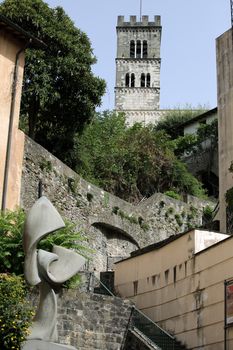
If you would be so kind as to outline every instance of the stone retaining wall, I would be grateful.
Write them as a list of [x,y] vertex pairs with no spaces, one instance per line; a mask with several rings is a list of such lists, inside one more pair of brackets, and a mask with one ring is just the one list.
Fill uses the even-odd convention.
[[38,197],[38,183],[42,182],[43,194],[47,196],[64,217],[69,219],[77,225],[77,229],[82,231],[87,240],[88,246],[95,250],[88,268],[104,272],[108,267],[108,261],[128,256],[134,250],[159,241],[173,235],[184,231],[193,226],[200,226],[202,222],[202,209],[206,204],[197,199],[191,203],[179,201],[158,193],[143,201],[135,206],[89,183],[37,143],[26,137],[22,180],[21,205],[26,210],[30,208]]

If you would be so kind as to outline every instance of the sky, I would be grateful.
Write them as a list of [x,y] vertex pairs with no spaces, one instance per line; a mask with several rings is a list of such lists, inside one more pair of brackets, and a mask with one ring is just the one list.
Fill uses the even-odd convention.
[[[215,39],[231,27],[230,0],[142,0],[142,15],[149,15],[152,21],[154,15],[160,15],[162,24],[161,61],[161,97],[160,108],[164,109],[178,107],[182,108],[188,104],[193,107],[200,105],[210,108],[216,107],[217,103]],[[93,72],[105,80],[107,84],[107,91],[103,99],[101,110],[114,109],[115,64],[116,50],[116,31],[117,15],[124,15],[127,21],[130,15],[140,15],[140,0],[46,0],[51,7],[62,6],[74,22],[76,26],[86,33],[91,41],[94,54],[98,61],[93,67]]]

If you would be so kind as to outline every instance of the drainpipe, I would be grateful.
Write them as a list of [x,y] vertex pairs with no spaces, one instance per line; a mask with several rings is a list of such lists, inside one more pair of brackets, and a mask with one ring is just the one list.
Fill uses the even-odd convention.
[[6,153],[5,163],[4,174],[3,187],[2,198],[1,211],[5,211],[6,207],[7,193],[9,174],[10,160],[12,141],[13,131],[13,123],[15,107],[15,103],[17,88],[18,73],[19,63],[19,59],[21,54],[28,46],[31,43],[32,39],[30,39],[25,46],[18,51],[16,55],[14,70],[12,87],[11,102],[9,119],[8,134]]

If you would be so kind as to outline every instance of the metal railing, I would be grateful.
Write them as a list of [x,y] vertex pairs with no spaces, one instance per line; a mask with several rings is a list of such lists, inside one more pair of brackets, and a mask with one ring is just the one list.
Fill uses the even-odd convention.
[[130,328],[133,329],[135,328],[145,335],[151,341],[160,348],[163,349],[170,350],[174,350],[175,348],[175,338],[168,333],[164,330],[157,324],[150,319],[144,314],[139,310],[135,307],[134,309],[131,316]]
[[93,272],[90,272],[89,279],[88,287],[88,291],[93,292],[99,294],[107,295],[111,296],[115,296],[113,292],[102,282],[95,276]]
[[[150,342],[159,348],[169,350],[175,350],[176,341],[174,337],[161,328],[158,324],[154,322],[148,317],[134,306],[133,305],[130,315],[129,320],[125,332],[121,348],[123,350],[126,340],[128,331],[133,330],[137,333],[142,333],[145,338],[149,339],[149,344]],[[109,290],[107,286],[103,283],[91,272],[89,274],[87,290],[91,292],[112,296],[117,296],[110,290]]]
[[173,350],[175,349],[175,338],[164,330],[157,324],[154,322],[139,310],[137,308],[133,307],[130,315],[130,319],[126,330],[124,340],[121,349],[124,349],[126,339],[128,330],[133,330],[137,333],[142,334],[150,341],[147,343],[151,343],[160,349]]

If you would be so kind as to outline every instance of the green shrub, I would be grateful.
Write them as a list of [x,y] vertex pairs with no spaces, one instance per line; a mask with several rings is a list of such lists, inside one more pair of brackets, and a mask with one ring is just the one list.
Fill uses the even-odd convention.
[[22,235],[24,224],[25,219],[25,215],[24,210],[20,209],[16,211],[8,211],[0,214],[0,268],[0,272],[6,272],[18,274],[23,274],[24,253],[22,243]]
[[228,208],[232,210],[233,208],[233,187],[229,189],[228,189],[225,195],[225,197]]
[[213,217],[213,210],[210,206],[206,205],[208,206],[204,207],[203,212],[204,219],[207,221],[211,221]]
[[178,225],[181,226],[183,225],[183,222],[180,215],[179,214],[175,214],[175,218]]
[[0,348],[5,350],[10,349],[20,349],[20,343],[24,342],[29,333],[29,327],[31,323],[34,314],[33,310],[29,305],[29,304],[26,300],[26,291],[24,283],[21,277],[5,274],[0,274]]
[[168,196],[177,200],[181,200],[181,195],[176,192],[172,190],[170,190],[163,193]]
[[[16,211],[8,211],[0,214],[0,272],[13,273],[17,275],[23,274],[24,254],[22,242],[22,238],[25,218],[24,210],[20,209]],[[76,231],[76,225],[68,220],[65,220],[66,226],[62,229],[50,234],[39,243],[39,248],[42,249],[51,251],[53,245],[59,245],[69,249],[70,248],[78,252],[83,255],[91,251],[84,247],[83,243],[85,240],[80,233]]]

